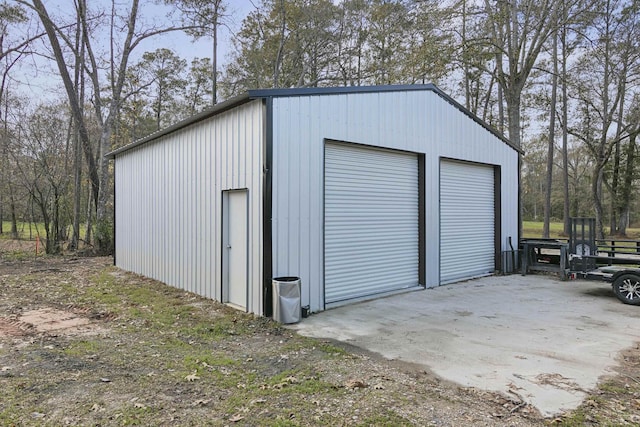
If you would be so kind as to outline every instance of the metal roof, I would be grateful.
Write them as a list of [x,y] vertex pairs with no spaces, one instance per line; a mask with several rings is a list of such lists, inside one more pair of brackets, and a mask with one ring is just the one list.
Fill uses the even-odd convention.
[[371,86],[326,87],[263,89],[250,90],[246,93],[230,99],[200,113],[124,146],[108,153],[106,157],[112,159],[124,152],[200,121],[216,115],[255,99],[262,99],[280,97],[311,96],[324,95],[366,93],[398,92],[407,91],[432,91],[471,119],[518,152],[523,153],[521,149],[515,145],[501,133],[460,104],[433,84],[421,84],[419,85],[393,85]]

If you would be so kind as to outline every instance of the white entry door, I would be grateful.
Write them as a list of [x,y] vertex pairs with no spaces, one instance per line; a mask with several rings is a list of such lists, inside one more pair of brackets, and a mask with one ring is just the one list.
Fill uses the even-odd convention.
[[223,197],[223,301],[246,311],[248,282],[247,265],[248,243],[247,222],[248,218],[247,207],[247,190],[239,190],[235,191],[225,191]]

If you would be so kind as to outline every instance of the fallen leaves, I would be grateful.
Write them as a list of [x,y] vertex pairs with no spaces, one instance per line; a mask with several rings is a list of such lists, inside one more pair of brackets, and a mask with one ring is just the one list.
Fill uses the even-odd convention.
[[[164,286],[157,288],[152,280],[118,272],[116,291],[134,284],[135,296],[153,284],[153,304],[131,306],[131,299],[115,297],[108,307],[99,302],[90,307],[119,314],[107,336],[99,339],[73,336],[50,337],[29,342],[0,341],[0,379],[12,388],[8,400],[21,403],[10,415],[20,421],[16,425],[46,424],[51,425],[198,425],[208,421],[213,425],[366,425],[370,419],[388,425],[427,425],[432,419],[443,425],[516,425],[524,427],[551,423],[552,419],[542,420],[534,408],[515,398],[520,382],[508,385],[511,396],[497,400],[491,392],[475,392],[440,381],[427,371],[400,368],[381,359],[335,352],[329,344],[300,338],[266,319],[245,317],[213,302],[180,292]],[[629,353],[624,378],[602,396],[591,394],[597,405],[583,407],[578,415],[604,424],[603,419],[619,425],[640,425],[637,415],[640,408],[639,378],[636,353]],[[0,307],[26,307],[40,302],[59,301],[45,293],[48,285],[25,281],[24,292],[13,286],[6,303],[0,301]],[[220,321],[223,326],[231,321],[230,315],[236,318],[235,334],[213,342],[208,334],[192,334],[192,326]],[[99,277],[99,270],[76,274],[84,289],[98,288],[100,299],[103,295],[100,285],[84,277]],[[553,376],[536,378],[532,375],[514,378],[570,385],[565,377]],[[169,328],[149,319],[160,318],[175,308],[180,314]],[[197,317],[187,309],[193,301],[197,302]],[[21,292],[25,295],[19,303],[12,302]],[[555,422],[568,424],[571,418],[564,417]],[[82,303],[89,307],[86,295]],[[59,384],[66,385],[61,394]],[[114,268],[107,266],[109,276]],[[75,276],[64,280],[76,281]]]
[[188,382],[192,382],[200,379],[201,378],[197,375],[197,371],[194,371],[194,372],[184,377],[184,379],[188,381]]
[[235,423],[240,421],[244,419],[244,416],[243,416],[239,414],[235,414],[229,418],[229,422],[230,421]]
[[280,390],[291,385],[295,384],[299,384],[308,378],[303,378],[303,381],[294,376],[289,376],[284,378],[280,381],[272,385],[270,385],[265,383],[259,386],[259,390]]
[[295,377],[293,376],[289,376],[285,378],[284,379],[283,381],[289,384],[294,384],[299,383],[299,380]]
[[347,388],[353,389],[360,388],[365,388],[369,386],[364,382],[364,381],[356,379],[350,379],[343,385]]

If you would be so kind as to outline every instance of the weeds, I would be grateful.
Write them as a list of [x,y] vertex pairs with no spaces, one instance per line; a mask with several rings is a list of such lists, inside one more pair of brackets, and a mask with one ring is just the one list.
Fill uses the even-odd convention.
[[[133,274],[124,273],[109,265],[111,260],[83,260],[69,264],[60,259],[46,258],[38,268],[17,269],[4,282],[0,308],[6,313],[17,313],[26,308],[62,307],[91,319],[91,330],[37,334],[33,330],[20,339],[0,339],[0,368],[7,367],[0,374],[0,425],[252,425],[269,426],[336,425],[385,426],[428,425],[433,421],[446,425],[470,425],[466,413],[481,413],[484,425],[543,425],[542,420],[531,417],[493,419],[491,413],[505,409],[480,396],[461,392],[457,386],[434,385],[434,379],[423,379],[362,356],[355,356],[339,346],[325,341],[301,337],[272,321],[237,312],[217,303]],[[582,425],[590,417],[605,420],[589,408],[582,408],[564,418],[565,425]],[[622,397],[625,383],[607,383],[601,387],[605,396]],[[349,379],[363,380],[368,386],[353,388],[345,385]],[[606,406],[608,399],[596,400],[596,405]]]

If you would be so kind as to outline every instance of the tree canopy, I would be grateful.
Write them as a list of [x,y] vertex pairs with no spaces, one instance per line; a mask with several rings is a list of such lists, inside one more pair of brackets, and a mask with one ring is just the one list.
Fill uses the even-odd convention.
[[[250,10],[241,16],[227,0],[146,0],[90,2],[78,0],[65,9],[45,0],[0,0],[0,220],[9,219],[13,229],[19,220],[53,222],[51,252],[70,236],[107,253],[111,244],[111,168],[103,156],[109,151],[201,111],[249,89],[435,83],[525,151],[522,160],[522,215],[524,219],[565,220],[570,216],[596,216],[600,233],[625,234],[630,225],[640,224],[638,192],[637,139],[640,132],[640,35],[639,2],[632,0],[537,0],[498,1],[475,0],[262,0],[252,2]],[[24,70],[51,70],[46,89],[37,94],[24,88]],[[209,54],[194,58],[187,43],[178,48],[170,41],[177,35],[210,43]],[[221,27],[233,33],[224,58],[218,58]],[[26,165],[46,161],[49,166],[36,175],[19,172]],[[65,132],[40,138],[47,122]],[[81,221],[88,225],[84,234],[79,231]],[[54,120],[51,110],[65,112]],[[63,232],[72,225],[72,233]]]

